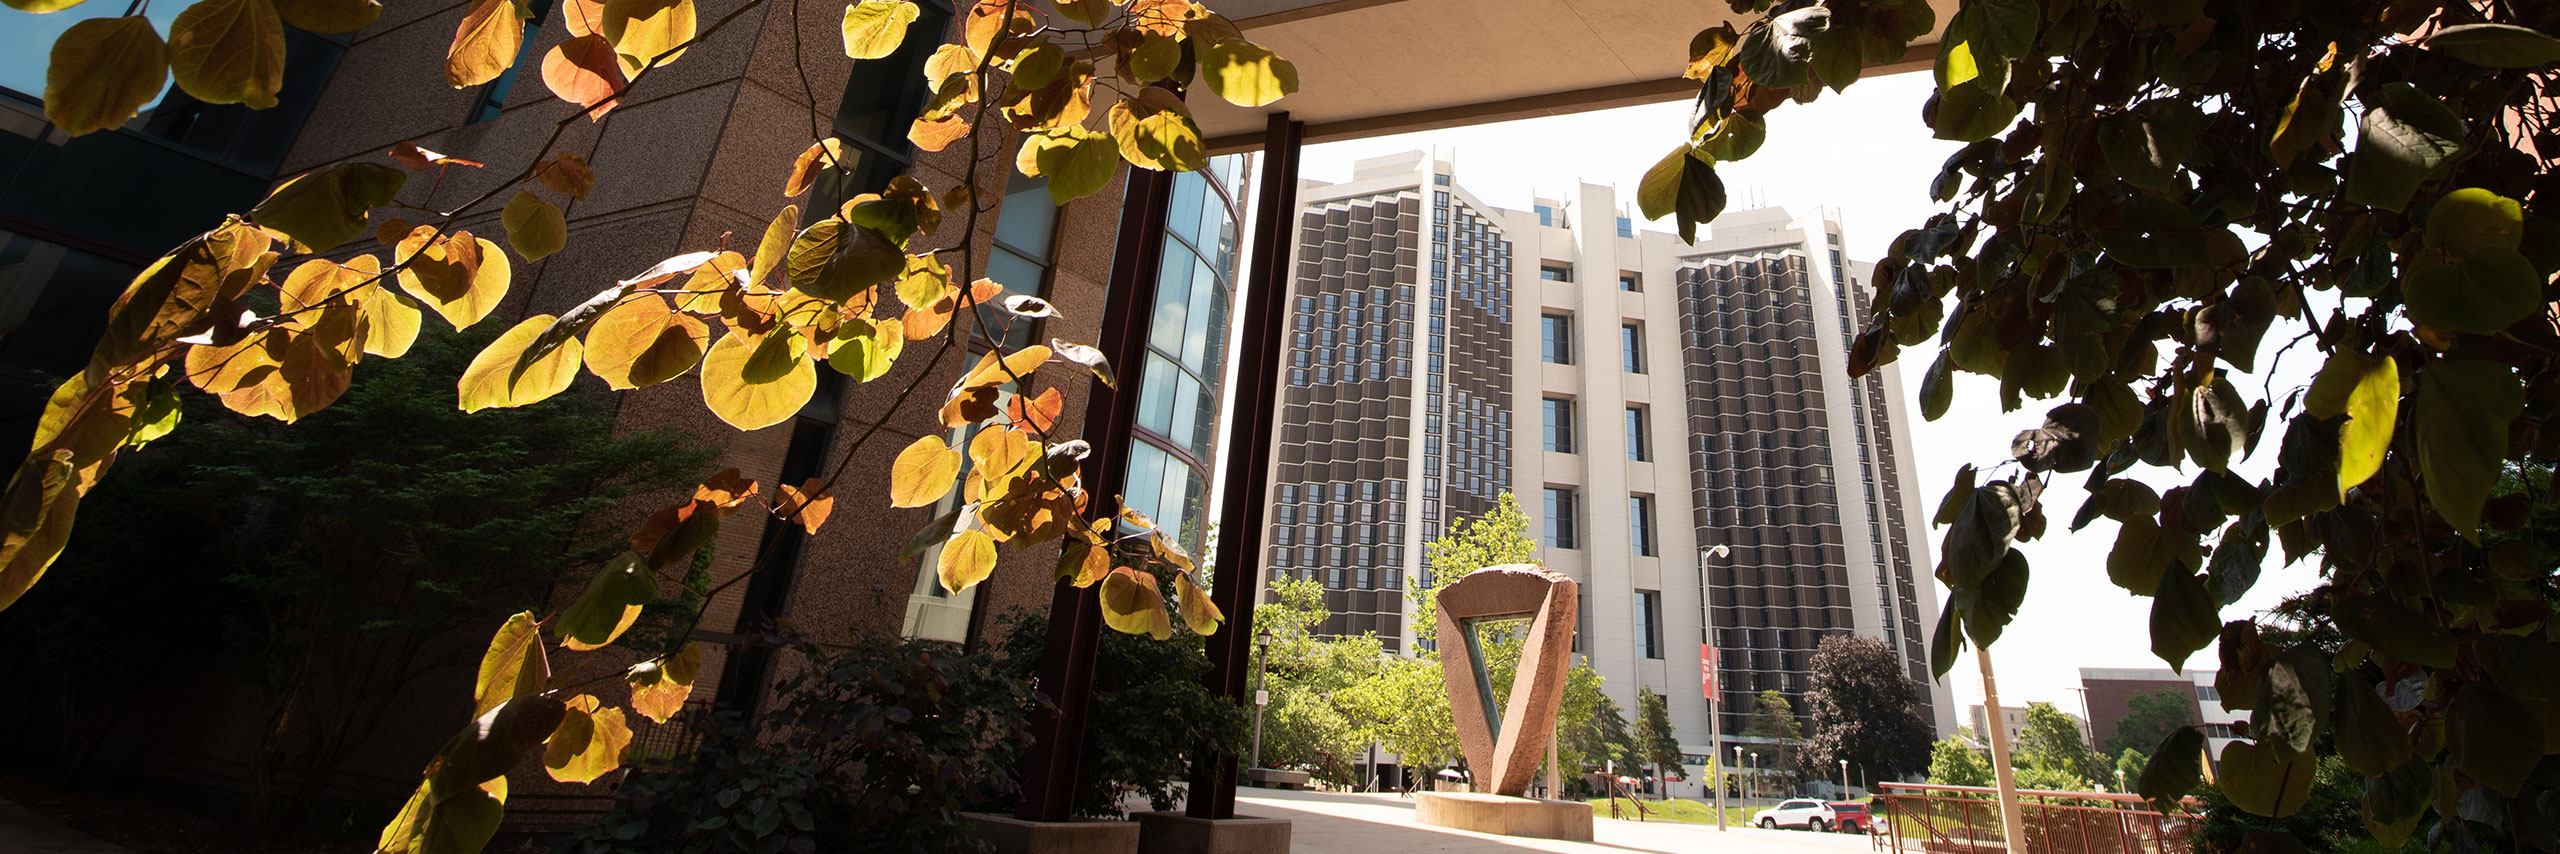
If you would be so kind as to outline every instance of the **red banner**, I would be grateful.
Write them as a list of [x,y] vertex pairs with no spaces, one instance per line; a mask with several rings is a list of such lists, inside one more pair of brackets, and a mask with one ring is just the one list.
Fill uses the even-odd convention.
[[1702,696],[1709,699],[1714,699],[1717,690],[1716,651],[1710,644],[1702,643],[1699,667],[1702,680]]

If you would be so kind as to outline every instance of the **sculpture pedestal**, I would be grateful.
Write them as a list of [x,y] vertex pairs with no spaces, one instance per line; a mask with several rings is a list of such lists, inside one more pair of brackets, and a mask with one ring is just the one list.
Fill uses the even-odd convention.
[[1177,812],[1141,812],[1132,815],[1142,830],[1139,842],[1139,854],[1289,854],[1292,823],[1288,820],[1243,816],[1226,819],[1199,819]]
[[1593,840],[1593,810],[1587,803],[1470,793],[1430,792],[1417,794],[1416,818],[1421,824],[1499,835],[1582,841]]
[[993,813],[968,813],[972,835],[987,842],[996,854],[1136,854],[1140,847],[1141,827],[1136,821],[1081,820],[1064,822],[1033,822]]

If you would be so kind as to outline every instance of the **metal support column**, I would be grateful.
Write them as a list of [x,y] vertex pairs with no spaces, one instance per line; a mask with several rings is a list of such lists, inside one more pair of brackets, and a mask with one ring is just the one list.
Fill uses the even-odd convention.
[[[1087,396],[1084,437],[1092,446],[1081,466],[1080,480],[1092,496],[1087,515],[1104,519],[1118,514],[1114,500],[1127,476],[1130,444],[1134,435],[1147,336],[1163,248],[1172,181],[1169,173],[1131,167],[1111,277],[1104,302],[1099,342],[1117,373],[1119,389],[1095,379]],[[1070,820],[1102,624],[1098,590],[1061,580],[1054,587],[1038,689],[1055,704],[1036,715],[1032,723],[1036,741],[1024,761],[1021,798],[1014,817],[1028,821],[1060,822]]]
[[[1305,127],[1281,112],[1268,117],[1248,270],[1248,293],[1236,320],[1242,327],[1232,413],[1218,445],[1231,455],[1223,485],[1212,600],[1228,619],[1206,642],[1211,665],[1203,681],[1212,692],[1241,704],[1247,701],[1246,676],[1255,634],[1251,618],[1263,584],[1260,555],[1281,389],[1279,379],[1286,335],[1289,260],[1294,243],[1300,146]],[[1237,765],[1235,756],[1206,747],[1195,752],[1185,813],[1194,818],[1221,819],[1234,817]]]

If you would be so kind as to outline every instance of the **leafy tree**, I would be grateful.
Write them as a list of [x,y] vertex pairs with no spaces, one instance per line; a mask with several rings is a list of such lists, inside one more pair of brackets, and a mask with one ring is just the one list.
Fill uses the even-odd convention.
[[1917,688],[1903,672],[1901,658],[1879,640],[1849,635],[1833,635],[1823,639],[1810,661],[1811,672],[1804,698],[1810,714],[1810,735],[1805,749],[1814,768],[1831,768],[1843,760],[1868,771],[1874,779],[1890,779],[1925,770],[1931,741],[1930,726],[1919,714]]
[[1437,593],[1469,573],[1490,566],[1538,563],[1538,542],[1529,535],[1528,519],[1511,492],[1500,493],[1494,506],[1476,517],[1453,520],[1445,534],[1424,545],[1424,554],[1431,567],[1422,584],[1409,585],[1408,596],[1413,602],[1413,630],[1425,649],[1437,643]]
[[1931,748],[1929,767],[1927,773],[1928,782],[1941,785],[1968,786],[1991,786],[1994,782],[1993,772],[1987,759],[1977,750],[1959,739],[1951,737],[1934,743]]
[[1652,691],[1648,685],[1638,688],[1636,718],[1631,736],[1634,751],[1631,759],[1655,769],[1655,776],[1670,780],[1685,780],[1684,754],[1681,750],[1669,716],[1665,699]]
[[2149,760],[2145,754],[2135,750],[2129,749],[2123,751],[2114,763],[2113,768],[2119,780],[2125,785],[2129,785],[2133,781],[2138,780],[2143,769]]
[[2116,733],[2106,745],[2111,752],[2144,751],[2156,746],[2178,728],[2198,723],[2193,695],[2173,688],[2129,697],[2127,714],[2116,723]]
[[[936,569],[946,589],[968,590],[993,572],[999,548],[1058,549],[1064,577],[1097,596],[1108,626],[1167,639],[1175,619],[1205,635],[1224,621],[1181,543],[1082,483],[1086,446],[1053,432],[1064,405],[1060,384],[1115,375],[1101,349],[1072,342],[1008,345],[1015,327],[1056,313],[1053,305],[983,278],[982,206],[971,195],[1009,162],[1063,203],[1108,187],[1124,163],[1161,172],[1205,169],[1206,149],[1180,91],[1194,82],[1235,105],[1262,108],[1298,88],[1294,66],[1244,38],[1232,21],[1184,0],[1122,15],[1110,4],[994,0],[973,7],[960,39],[931,55],[933,97],[906,137],[928,153],[967,143],[962,167],[899,176],[848,199],[830,198],[854,174],[845,141],[812,137],[779,189],[813,206],[778,205],[751,255],[722,246],[657,246],[665,260],[597,276],[612,283],[567,312],[525,316],[481,349],[454,385],[464,412],[528,406],[566,391],[584,372],[621,391],[694,375],[708,411],[741,431],[782,424],[816,395],[818,360],[859,384],[897,375],[877,397],[899,410],[926,384],[951,383],[935,419],[973,438],[956,448],[933,430],[847,483],[845,462],[879,458],[880,418],[838,450],[835,469],[799,484],[762,484],[731,472],[646,518],[564,610],[531,601],[491,640],[472,691],[472,722],[428,763],[421,784],[380,838],[383,850],[479,850],[503,819],[504,773],[538,751],[567,757],[587,748],[610,709],[588,689],[621,675],[637,713],[661,722],[689,696],[701,653],[691,615],[631,662],[617,644],[665,585],[682,584],[723,518],[750,507],[815,533],[843,485],[895,508],[931,507],[958,488],[970,501],[921,528],[913,554],[942,542]],[[382,160],[347,161],[283,181],[262,203],[177,247],[144,270],[115,303],[89,365],[50,395],[30,454],[0,492],[0,609],[16,604],[64,550],[82,503],[125,451],[177,429],[183,383],[242,415],[294,423],[341,401],[359,362],[406,356],[429,312],[457,330],[475,326],[508,301],[513,269],[564,250],[569,237],[560,201],[586,197],[597,176],[582,156],[555,148],[580,121],[599,121],[630,89],[766,3],[747,0],[702,25],[691,0],[670,0],[637,26],[592,6],[540,63],[552,93],[580,108],[488,181],[444,182],[446,172],[485,166],[399,142]],[[89,19],[67,29],[48,71],[47,118],[72,135],[120,127],[171,81],[201,102],[273,107],[282,84],[284,25],[333,36],[370,26],[383,10],[368,0],[321,0],[280,12],[261,1],[197,0],[161,33],[143,16]],[[523,5],[477,0],[445,53],[441,77],[455,89],[481,87],[514,67],[524,46]],[[921,12],[913,0],[870,0],[845,7],[842,49],[849,59],[909,65],[917,51],[899,52]],[[710,597],[769,568],[760,554],[749,570],[700,593]],[[457,227],[493,219],[505,245]],[[1117,49],[1123,59],[1098,78],[1091,57]],[[412,171],[437,173],[425,191],[404,193]],[[465,182],[490,188],[469,199],[438,195]],[[813,137],[828,123],[818,98],[808,119]],[[555,653],[570,673],[608,673],[553,681]],[[584,763],[553,778],[590,782]],[[806,68],[800,39],[782,62]],[[988,352],[963,369],[972,338]],[[1177,591],[1170,605],[1156,592],[1168,576]],[[255,512],[238,497],[225,512]],[[49,12],[70,4],[16,4]]]
[[[1436,593],[1482,567],[1537,562],[1537,543],[1527,535],[1527,518],[1507,492],[1486,513],[1454,521],[1446,534],[1424,545],[1435,569],[1428,579],[1407,591],[1415,606],[1416,655],[1386,662],[1375,685],[1364,684],[1351,693],[1371,735],[1415,769],[1431,769],[1462,761],[1440,657],[1450,651],[1438,648]],[[1584,726],[1603,700],[1600,677],[1585,662],[1570,664],[1559,710],[1558,760],[1563,769],[1579,769],[1587,760],[1571,733]],[[1526,619],[1478,623],[1479,648],[1497,704],[1507,703],[1525,645]]]
[[[85,711],[66,720],[65,774],[109,732],[86,719],[119,722],[132,712],[134,676],[193,666],[240,676],[258,699],[263,735],[252,753],[252,816],[284,822],[271,808],[307,809],[338,784],[349,757],[382,747],[376,736],[418,698],[413,688],[468,672],[481,658],[477,642],[513,612],[537,606],[614,555],[588,537],[625,497],[691,484],[708,468],[711,455],[688,437],[655,430],[617,434],[615,420],[592,395],[567,395],[532,406],[472,416],[456,409],[448,386],[488,335],[437,331],[421,336],[409,356],[355,380],[335,406],[291,427],[237,415],[197,397],[185,405],[192,426],[131,453],[125,464],[134,476],[106,481],[83,504],[89,521],[58,562],[64,577],[31,593],[27,610],[0,621],[0,637],[31,653],[13,666]],[[667,617],[690,615],[672,599]],[[665,618],[639,628],[656,633]]]
[[1790,703],[1781,692],[1771,689],[1762,691],[1756,698],[1753,715],[1743,734],[1765,740],[1774,749],[1763,758],[1762,769],[1782,769],[1792,772],[1801,770],[1802,726]]
[[2088,747],[2078,723],[2050,703],[2036,702],[2027,707],[2024,726],[2012,748],[2012,755],[2019,765],[2041,769],[2081,781],[2083,785],[2100,777],[2100,758]]
[[[1255,608],[1256,633],[1268,632],[1272,642],[1255,653],[1271,702],[1263,711],[1261,759],[1263,767],[1300,767],[1338,783],[1355,782],[1351,761],[1373,733],[1366,716],[1355,711],[1368,703],[1362,691],[1394,665],[1373,635],[1326,639],[1315,632],[1327,617],[1322,586],[1313,580],[1281,579],[1272,584],[1273,598]],[[1445,691],[1438,707],[1446,709]]]
[[1562,718],[1567,721],[1579,721],[1579,725],[1565,727],[1560,746],[1560,756],[1579,757],[1579,762],[1569,759],[1563,763],[1569,768],[1633,764],[1635,742],[1621,707],[1604,694],[1597,698],[1588,714],[1579,718]]
[[[1897,238],[1873,273],[1880,297],[1849,353],[1853,377],[1915,351],[1924,418],[1950,410],[1959,370],[1996,380],[2002,412],[2040,402],[2042,423],[2013,439],[2005,478],[1961,467],[1934,521],[1948,528],[1938,573],[1951,590],[1931,657],[1943,675],[1966,643],[1994,644],[2028,596],[2028,543],[2057,530],[2042,499],[2051,478],[2089,472],[2074,531],[2103,514],[2118,524],[2107,577],[2148,605],[2151,648],[2174,667],[2218,639],[2224,706],[2254,713],[2237,769],[2217,776],[2236,809],[2280,818],[2302,808],[2293,785],[2331,750],[2367,779],[2364,808],[2379,842],[2397,847],[2428,821],[2462,847],[2477,839],[2450,804],[2532,802],[2551,790],[2530,775],[2545,750],[2512,711],[2560,678],[2550,633],[2551,578],[2548,544],[2494,538],[2529,525],[2533,498],[2494,491],[2514,463],[2550,461],[2560,356],[2549,308],[2560,218],[2550,159],[2560,3],[2389,0],[2295,3],[2001,0],[1967,3],[1943,22],[1919,0],[1827,4],[1735,0],[1746,20],[1699,33],[1688,72],[1703,83],[1691,133],[1648,174],[1638,198],[1648,216],[1675,215],[1685,233],[1724,207],[1716,164],[1750,156],[1781,105],[1852,85],[1866,62],[1893,62],[1916,38],[1938,31],[1933,94],[1919,115],[1939,138],[1967,143],[1925,189],[1947,209]],[[2370,651],[2364,665],[2335,679],[2312,675],[2320,649],[2269,643],[2251,620],[2224,620],[2267,563],[2316,557],[2322,578],[2306,601],[2314,620]],[[2180,729],[2156,751],[2141,790],[2164,807],[2200,782],[2199,731]],[[2319,364],[2308,387],[2274,387],[2279,359]],[[2409,678],[2430,686],[2395,709],[2374,686]],[[2232,464],[2263,451],[2277,457],[2272,477],[2248,479]],[[2481,645],[2514,667],[2471,667],[2457,652]],[[2436,732],[2395,725],[2399,716],[2448,722],[2443,751]]]

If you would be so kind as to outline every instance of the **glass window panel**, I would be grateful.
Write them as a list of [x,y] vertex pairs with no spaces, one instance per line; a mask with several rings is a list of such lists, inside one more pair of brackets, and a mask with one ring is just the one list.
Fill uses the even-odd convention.
[[1164,435],[1172,436],[1176,396],[1172,394],[1175,377],[1181,373],[1173,364],[1155,352],[1149,352],[1145,368],[1145,385],[1139,413],[1140,426]]
[[1194,255],[1177,242],[1167,240],[1155,296],[1156,302],[1149,341],[1150,345],[1169,354],[1182,353],[1189,317],[1191,277],[1198,266]]
[[1046,178],[1026,178],[1015,172],[1010,179],[1007,194],[998,219],[996,238],[1012,248],[1044,258],[1050,255],[1058,209],[1048,191]]
[[1201,232],[1202,218],[1199,213],[1205,196],[1209,195],[1206,182],[1199,174],[1192,172],[1175,172],[1167,218],[1168,228],[1177,235],[1197,246]]

